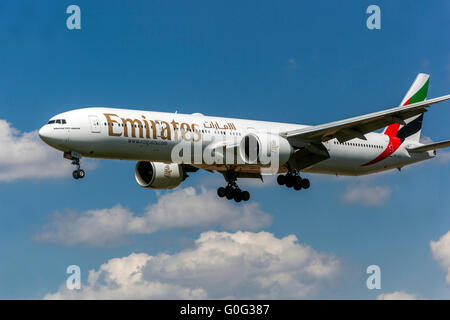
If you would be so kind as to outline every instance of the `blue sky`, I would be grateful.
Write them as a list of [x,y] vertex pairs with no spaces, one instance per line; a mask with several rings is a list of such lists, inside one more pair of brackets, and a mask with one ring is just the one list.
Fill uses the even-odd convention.
[[[18,130],[17,135],[36,130],[55,114],[80,107],[104,106],[214,115],[306,124],[318,124],[396,106],[419,71],[431,74],[428,96],[435,97],[450,93],[450,46],[444,35],[450,26],[448,1],[421,2],[407,1],[313,1],[286,1],[279,3],[272,1],[196,1],[75,1],[81,7],[82,29],[71,31],[66,28],[66,7],[74,2],[58,1],[2,1],[0,5],[0,65],[0,118]],[[444,151],[442,157],[396,172],[361,178],[350,178],[307,175],[313,186],[307,191],[295,192],[269,182],[262,186],[245,181],[258,208],[271,216],[273,221],[261,227],[251,228],[250,232],[267,231],[279,239],[294,234],[300,243],[338,259],[341,265],[331,284],[323,284],[306,298],[351,298],[374,299],[380,294],[401,291],[424,298],[450,298],[450,284],[445,280],[446,270],[430,249],[430,241],[437,241],[450,230],[449,154]],[[39,178],[23,177],[0,181],[0,298],[41,298],[48,293],[57,291],[66,279],[65,267],[74,264],[81,266],[83,283],[89,270],[97,269],[110,259],[137,253],[173,255],[193,247],[200,233],[207,231],[238,232],[222,224],[162,230],[153,233],[127,236],[124,241],[104,246],[93,246],[85,243],[65,244],[37,240],[36,235],[52,221],[55,212],[80,214],[88,210],[111,208],[119,204],[137,215],[143,214],[146,207],[158,202],[158,193],[140,188],[132,177],[135,163],[109,160],[90,161],[85,181],[73,181],[70,169],[62,158],[46,163],[28,159],[22,163],[5,164],[7,156],[0,154],[0,171],[20,171],[22,166],[48,166]],[[432,107],[425,117],[422,134],[436,141],[448,139],[450,134],[446,122],[450,115],[450,104],[446,102]],[[213,190],[223,184],[219,175],[198,172],[183,183],[182,188]],[[382,290],[367,290],[365,269],[372,264],[380,265],[382,273]],[[381,30],[367,30],[365,10],[372,3],[381,7]],[[343,200],[354,189],[378,193],[379,199],[372,205]],[[56,174],[51,173],[54,164]]]

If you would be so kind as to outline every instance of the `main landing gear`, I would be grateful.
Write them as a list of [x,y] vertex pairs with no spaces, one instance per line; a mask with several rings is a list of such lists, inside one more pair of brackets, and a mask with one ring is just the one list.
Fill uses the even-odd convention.
[[293,188],[292,187],[296,190],[307,189],[310,187],[310,183],[309,179],[304,178],[302,179],[299,175],[298,173],[294,173],[290,172],[285,175],[280,175],[277,177],[277,181],[279,185],[284,185],[289,188]]
[[237,185],[235,186],[229,184],[225,187],[218,187],[217,192],[218,196],[222,198],[225,197],[229,200],[235,199],[233,200],[238,203],[242,201],[248,201],[250,198],[250,193],[247,191],[242,191]]
[[226,197],[225,198],[229,200],[235,199],[233,200],[238,203],[242,201],[248,201],[250,198],[250,193],[247,191],[242,191],[238,186],[236,182],[237,179],[235,175],[230,173],[230,174],[225,175],[225,178],[228,183],[229,184],[225,187],[220,187],[217,189],[217,193],[220,198]]
[[85,171],[80,168],[80,163],[81,155],[78,154],[73,152],[69,153],[70,152],[65,152],[64,154],[64,158],[71,160],[72,160],[72,165],[74,165],[76,166],[76,170],[74,170],[72,174],[73,178],[77,180],[85,177]]

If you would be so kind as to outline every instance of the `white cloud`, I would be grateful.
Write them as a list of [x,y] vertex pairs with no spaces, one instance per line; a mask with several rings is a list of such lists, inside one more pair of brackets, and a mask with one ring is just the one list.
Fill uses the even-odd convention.
[[75,290],[69,290],[63,285],[58,292],[51,294],[47,294],[43,299],[162,299],[166,297],[170,297],[176,299],[201,299],[205,298],[206,294],[202,288],[192,289],[158,281],[144,279],[142,271],[149,261],[154,258],[144,253],[138,254],[134,253],[126,257],[110,259],[107,263],[101,265],[98,271],[90,270],[87,285],[83,285],[81,291]]
[[[73,167],[68,160],[63,159],[62,153],[48,146],[40,140],[37,131],[27,132],[21,132],[14,128],[5,120],[0,119],[0,182],[8,182],[23,179],[36,179],[47,178],[70,177]],[[94,167],[91,164],[90,168]]]
[[420,140],[419,142],[423,144],[431,144],[435,142],[429,137],[427,136],[422,136],[421,135]]
[[430,244],[431,251],[435,260],[437,260],[442,267],[446,273],[446,282],[450,285],[450,231],[449,231],[444,235],[437,241],[431,241]]
[[62,286],[58,292],[45,295],[45,299],[156,299],[160,298],[189,299],[251,298],[253,299],[300,298],[312,297],[336,279],[341,271],[341,262],[331,254],[317,252],[309,246],[300,244],[293,234],[280,239],[267,232],[238,232],[234,233],[209,231],[201,234],[192,249],[186,249],[174,254],[160,254],[153,256],[143,253],[109,260],[98,269],[90,271],[88,281],[80,290],[69,291]]
[[397,291],[390,293],[386,293],[380,294],[377,298],[377,300],[416,300],[420,299],[417,295],[404,292],[405,291]]
[[64,214],[60,213],[55,213],[50,223],[45,226],[35,237],[39,241],[67,244],[83,244],[100,246],[115,244],[123,240],[127,235],[138,234],[150,234],[160,230],[171,229],[193,229],[218,226],[230,230],[238,230],[242,229],[255,230],[271,224],[273,218],[263,211],[257,203],[253,202],[236,205],[229,201],[218,198],[215,191],[202,188],[198,191],[192,187],[179,189],[158,196],[157,202],[147,207],[143,215],[137,216],[127,209],[119,205],[109,209],[90,210],[82,213],[68,212]]
[[388,199],[389,199],[391,190],[387,187],[377,186],[372,187],[363,185],[355,185],[347,188],[346,192],[341,196],[341,200],[345,203],[352,204],[360,204],[366,206],[379,206],[385,204]]

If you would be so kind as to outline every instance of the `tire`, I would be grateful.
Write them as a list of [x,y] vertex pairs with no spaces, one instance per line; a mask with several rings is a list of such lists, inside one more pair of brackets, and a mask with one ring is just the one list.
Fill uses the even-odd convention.
[[242,193],[238,190],[236,190],[234,196],[234,200],[237,204],[238,203],[242,201]]
[[76,170],[74,171],[73,171],[72,175],[74,179],[77,179],[75,180],[79,179],[78,171]]
[[280,175],[277,177],[277,181],[279,185],[284,185],[286,182],[286,177],[284,175]]
[[294,177],[294,189],[298,191],[299,190],[302,188],[302,180],[299,176],[295,176],[297,177]]
[[286,176],[286,183],[285,181],[286,187],[290,188],[293,187],[294,183],[294,177],[290,175]]
[[242,194],[242,200],[244,201],[248,201],[250,198],[250,193],[247,191],[243,191]]
[[85,171],[81,169],[81,170],[78,171],[78,177],[81,179],[85,177]]
[[219,187],[217,190],[217,195],[221,198],[223,198],[225,195],[225,188],[223,187]]
[[226,187],[225,190],[225,197],[229,200],[233,199],[234,195],[234,191],[233,188],[229,187]]
[[309,179],[302,179],[302,186],[304,189],[308,189],[310,187],[310,183]]

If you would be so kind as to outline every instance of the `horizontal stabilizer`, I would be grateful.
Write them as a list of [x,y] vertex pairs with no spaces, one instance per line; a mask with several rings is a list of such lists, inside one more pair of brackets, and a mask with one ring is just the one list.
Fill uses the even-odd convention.
[[429,144],[413,148],[410,149],[408,148],[409,153],[410,152],[415,152],[413,153],[423,152],[431,150],[441,149],[442,148],[449,147],[450,145],[450,140],[446,140],[448,141],[445,141]]

